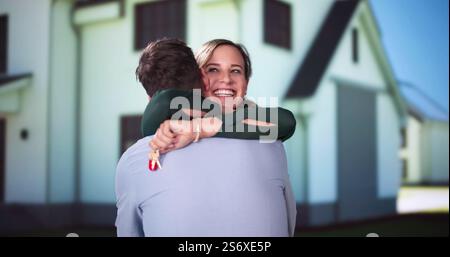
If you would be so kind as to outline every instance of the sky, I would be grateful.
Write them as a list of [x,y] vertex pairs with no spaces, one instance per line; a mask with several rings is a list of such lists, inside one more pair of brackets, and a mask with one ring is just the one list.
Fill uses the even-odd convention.
[[389,59],[398,80],[407,82],[413,85],[446,110],[448,115],[449,104],[449,0],[370,0],[374,12],[381,32],[382,41],[384,45]]

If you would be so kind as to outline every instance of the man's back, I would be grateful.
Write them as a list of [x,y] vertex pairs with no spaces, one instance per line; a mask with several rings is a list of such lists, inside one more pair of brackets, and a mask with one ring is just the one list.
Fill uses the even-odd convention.
[[118,166],[116,184],[118,215],[116,222],[119,236],[136,236],[140,235],[151,236],[290,236],[295,220],[295,200],[293,199],[287,172],[285,153],[282,143],[261,144],[256,140],[245,140],[212,138],[202,140],[185,148],[168,153],[160,158],[163,169],[153,172],[148,170],[148,154],[150,150],[148,143],[152,137],[147,137],[140,140],[123,155]]

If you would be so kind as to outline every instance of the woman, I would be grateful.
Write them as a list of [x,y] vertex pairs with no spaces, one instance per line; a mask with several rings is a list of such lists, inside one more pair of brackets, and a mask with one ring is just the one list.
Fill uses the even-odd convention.
[[[260,108],[255,104],[244,99],[251,74],[251,63],[248,53],[243,46],[224,39],[217,39],[205,43],[195,56],[202,73],[203,82],[202,95],[202,104],[197,106],[208,106],[213,108],[203,108],[175,109],[178,113],[182,112],[190,119],[180,122],[168,121],[175,114],[174,109],[170,110],[170,102],[177,97],[185,97],[189,102],[191,106],[195,106],[194,101],[195,96],[191,90],[167,89],[156,93],[147,107],[143,117],[142,126],[144,136],[155,134],[151,142],[152,149],[159,149],[150,154],[150,169],[160,166],[158,160],[159,152],[164,153],[183,147],[202,138],[211,137],[220,137],[246,139],[258,139],[267,134],[260,128],[277,128],[279,133],[276,139],[284,141],[291,137],[295,129],[295,120],[291,112],[282,108]],[[208,116],[211,111],[219,109],[221,114],[213,117]],[[278,120],[272,121],[270,115],[274,110],[278,115]],[[237,126],[243,126],[244,132],[236,132]],[[183,137],[178,136],[174,132],[183,132]],[[239,112],[245,114],[240,116]],[[230,120],[234,122],[225,122]]]

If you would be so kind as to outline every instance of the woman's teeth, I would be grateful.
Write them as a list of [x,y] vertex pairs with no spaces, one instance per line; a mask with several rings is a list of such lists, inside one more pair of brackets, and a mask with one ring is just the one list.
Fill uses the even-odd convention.
[[232,90],[221,89],[214,91],[215,96],[222,97],[230,97],[234,96],[234,91]]

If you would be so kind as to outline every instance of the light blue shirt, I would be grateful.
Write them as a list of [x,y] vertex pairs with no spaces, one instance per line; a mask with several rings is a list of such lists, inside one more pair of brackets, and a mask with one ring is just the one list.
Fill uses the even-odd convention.
[[216,138],[203,139],[186,147],[161,156],[160,162],[163,168],[152,173],[148,168],[148,154],[151,149],[148,144],[152,136],[140,140],[128,149],[122,156],[118,164],[116,174],[116,185],[117,213],[116,224],[118,236],[241,236],[245,237],[256,236],[266,237],[277,236],[293,236],[296,216],[296,205],[288,175],[285,151],[283,145],[280,141],[272,143],[261,143],[257,140],[247,140]]

